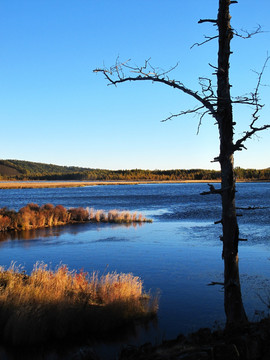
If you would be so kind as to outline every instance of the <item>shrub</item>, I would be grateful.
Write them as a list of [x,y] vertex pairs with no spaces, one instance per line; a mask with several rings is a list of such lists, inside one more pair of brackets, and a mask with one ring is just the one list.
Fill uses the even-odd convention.
[[90,220],[89,219],[89,214],[87,210],[81,207],[77,208],[72,208],[67,211],[71,214],[70,220],[72,221],[76,221],[81,222]]

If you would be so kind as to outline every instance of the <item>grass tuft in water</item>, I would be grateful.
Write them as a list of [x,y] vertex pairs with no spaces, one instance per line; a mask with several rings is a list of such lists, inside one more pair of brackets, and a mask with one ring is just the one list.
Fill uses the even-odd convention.
[[51,204],[47,204],[40,206],[34,203],[30,203],[19,210],[18,212],[4,208],[0,208],[0,231],[2,232],[12,230],[25,230],[49,227],[74,223],[89,222],[87,221],[96,222],[125,223],[135,223],[152,222],[152,220],[146,218],[139,214],[126,211],[111,210],[108,213],[102,210],[97,210],[86,208],[87,209],[80,207],[67,209],[61,205],[55,206]]
[[65,265],[59,265],[55,271],[50,270],[45,263],[36,263],[31,274],[27,275],[20,266],[13,264],[7,269],[0,267],[0,319],[1,325],[0,334],[5,343],[15,346],[26,346],[70,339],[87,338],[103,340],[113,337],[119,330],[131,325],[140,320],[148,320],[156,314],[158,306],[157,297],[152,297],[143,291],[142,279],[131,274],[108,273],[101,276],[96,272],[90,274],[82,270],[78,272],[71,270]]

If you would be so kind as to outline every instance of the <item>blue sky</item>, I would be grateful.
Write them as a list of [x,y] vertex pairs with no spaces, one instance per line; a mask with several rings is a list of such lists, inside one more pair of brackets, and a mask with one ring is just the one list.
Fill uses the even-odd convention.
[[[200,18],[216,18],[218,0],[135,0],[0,0],[0,80],[1,158],[25,160],[63,165],[73,165],[96,168],[119,169],[141,168],[147,169],[198,168],[219,168],[210,161],[219,154],[218,130],[212,118],[206,116],[197,136],[198,118],[193,116],[182,117],[164,123],[160,121],[173,113],[196,106],[194,101],[178,91],[159,84],[143,83],[121,84],[117,87],[108,86],[102,75],[93,74],[92,70],[98,67],[113,65],[118,56],[123,61],[131,59],[132,63],[140,65],[150,56],[153,66],[167,69],[179,62],[178,68],[170,75],[194,90],[198,89],[198,76],[210,77],[212,70],[207,63],[216,64],[217,43],[214,41],[201,47],[190,48],[192,44],[203,40],[203,35],[216,35],[215,28],[209,24],[196,24]],[[248,40],[233,39],[232,46],[231,71],[232,95],[241,95],[252,91],[256,84],[256,75],[252,70],[260,71],[270,47],[269,0],[239,0],[239,4],[231,6],[232,24],[235,28],[253,30],[259,23],[266,32]],[[269,155],[270,131],[266,131],[246,143],[248,150],[236,153],[234,165],[246,168],[264,168],[270,166]],[[234,118],[237,123],[236,138],[248,127],[251,110],[242,106],[234,109]],[[270,123],[270,87],[263,87],[261,91],[262,102],[266,105],[261,113],[261,124]],[[263,84],[270,84],[270,63],[264,75]]]

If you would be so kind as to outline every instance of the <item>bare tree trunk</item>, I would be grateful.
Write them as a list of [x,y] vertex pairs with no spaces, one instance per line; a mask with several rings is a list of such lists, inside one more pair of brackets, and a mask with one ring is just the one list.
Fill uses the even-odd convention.
[[217,88],[218,104],[217,108],[220,139],[220,153],[219,160],[221,167],[222,189],[222,214],[223,236],[224,279],[224,303],[227,320],[227,326],[240,324],[247,321],[247,319],[242,301],[239,273],[238,260],[238,250],[239,232],[236,214],[235,203],[235,182],[234,173],[233,122],[231,98],[230,92],[229,75],[230,42],[233,36],[233,33],[230,24],[230,14],[229,12],[230,0],[219,0],[218,26],[219,32],[218,73],[217,71],[218,89]]
[[[219,35],[207,38],[201,43],[195,43],[199,46],[214,39],[218,38],[219,42],[217,76],[217,95],[213,89],[211,79],[205,79],[206,85],[201,82],[202,94],[186,87],[182,82],[169,78],[168,74],[173,68],[166,72],[159,72],[146,60],[142,67],[132,66],[127,62],[122,63],[117,60],[116,64],[110,68],[96,68],[94,72],[103,74],[110,84],[116,84],[133,81],[150,81],[164,84],[180,91],[194,98],[200,104],[194,109],[185,110],[170,116],[164,121],[180,116],[193,113],[200,113],[200,126],[202,118],[207,114],[211,114],[218,124],[220,139],[220,155],[216,160],[220,162],[222,179],[221,190],[210,186],[210,191],[201,194],[221,194],[222,198],[223,253],[224,265],[224,286],[225,290],[224,299],[225,311],[227,319],[227,326],[235,326],[247,322],[247,318],[242,300],[239,274],[238,253],[239,231],[236,214],[235,199],[234,156],[234,152],[244,149],[244,142],[258,132],[270,128],[270,124],[257,127],[258,111],[263,107],[259,102],[258,92],[263,72],[270,57],[268,56],[261,71],[258,75],[258,82],[254,93],[249,97],[244,96],[233,102],[254,106],[254,111],[249,128],[240,139],[234,143],[234,126],[232,108],[232,101],[230,93],[229,73],[230,59],[230,43],[233,36],[233,31],[230,24],[230,5],[237,2],[236,0],[219,0],[218,19],[200,19],[199,23],[209,22],[218,26]],[[248,33],[248,37],[260,32],[260,27],[252,33]],[[129,70],[129,76],[125,76],[125,70]],[[205,110],[201,113],[201,109]]]

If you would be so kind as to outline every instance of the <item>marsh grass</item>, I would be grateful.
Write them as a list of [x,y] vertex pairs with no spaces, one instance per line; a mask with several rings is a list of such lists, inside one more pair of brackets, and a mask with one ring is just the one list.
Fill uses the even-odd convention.
[[40,206],[36,204],[30,203],[19,210],[18,212],[4,208],[0,208],[0,231],[19,230],[27,230],[75,223],[88,222],[88,221],[95,222],[123,223],[127,224],[134,223],[152,222],[152,220],[147,219],[140,214],[124,211],[112,210],[108,212],[101,210],[96,210],[88,208],[84,208],[80,207],[67,209],[61,205],[55,206],[51,204],[47,204]]
[[0,266],[0,319],[1,327],[0,331],[1,337],[4,342],[13,346],[26,346],[70,339],[82,339],[89,338],[97,340],[104,340],[114,336],[117,332],[139,320],[148,320],[156,314],[158,300],[143,291],[142,280],[138,277],[128,274],[107,273],[101,276],[96,272],[90,274],[82,270],[78,272],[68,269],[66,265],[61,265],[54,271],[50,270],[46,264],[36,263],[31,274],[27,275],[20,266],[11,265],[8,269]]
[[88,211],[89,215],[89,220],[95,222],[121,223],[125,223],[126,224],[131,223],[135,223],[152,222],[152,220],[145,217],[141,214],[137,214],[137,212],[132,213],[128,211],[121,211],[114,209],[107,212],[106,212],[102,210],[97,210],[95,211],[92,207],[91,209],[87,208],[86,210]]

